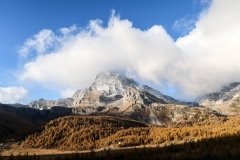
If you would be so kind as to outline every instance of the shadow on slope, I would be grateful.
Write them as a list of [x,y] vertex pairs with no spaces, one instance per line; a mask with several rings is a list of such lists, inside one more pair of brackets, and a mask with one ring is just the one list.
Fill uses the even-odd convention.
[[28,134],[31,133],[37,129],[42,125],[46,123],[50,120],[54,119],[58,117],[69,115],[72,113],[71,109],[66,108],[62,107],[54,107],[50,110],[39,110],[27,107],[14,107],[9,105],[1,104],[0,105],[0,142],[5,141],[11,139],[21,139]]
[[149,159],[154,160],[159,160],[157,159],[166,160],[172,160],[170,159],[179,160],[198,160],[202,159],[206,160],[227,159],[239,159],[240,155],[240,149],[239,145],[240,141],[240,134],[235,135],[208,139],[195,142],[190,142],[182,144],[175,145],[171,145],[163,148],[159,147],[151,148],[135,148],[119,150],[105,150],[98,152],[79,153],[71,154],[52,155],[30,156],[26,155],[24,156],[20,156],[12,157],[14,156],[6,157],[0,157],[0,159],[9,160],[22,160],[20,159],[29,160],[88,160],[92,159],[101,160],[149,160]]

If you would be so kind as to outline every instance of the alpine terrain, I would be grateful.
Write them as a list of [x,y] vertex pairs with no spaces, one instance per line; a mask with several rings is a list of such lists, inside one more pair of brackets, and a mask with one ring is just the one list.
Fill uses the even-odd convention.
[[48,109],[54,106],[62,106],[72,108],[73,113],[83,115],[115,115],[119,116],[126,117],[148,123],[153,124],[165,126],[166,125],[186,123],[195,122],[205,120],[209,117],[215,117],[217,116],[215,112],[209,109],[202,107],[193,107],[192,103],[186,103],[175,99],[169,96],[163,94],[159,91],[152,88],[146,85],[142,85],[138,83],[134,80],[129,78],[122,74],[115,72],[100,72],[96,77],[94,81],[90,87],[83,90],[79,90],[74,93],[72,97],[64,99],[54,100],[47,100],[41,99],[30,103],[29,106],[34,108],[43,109]]
[[197,101],[201,106],[205,106],[210,109],[218,112],[225,115],[235,115],[240,113],[240,82],[234,82],[236,83],[231,83],[227,85],[223,86],[221,90],[216,92],[210,93],[201,97],[197,99]]

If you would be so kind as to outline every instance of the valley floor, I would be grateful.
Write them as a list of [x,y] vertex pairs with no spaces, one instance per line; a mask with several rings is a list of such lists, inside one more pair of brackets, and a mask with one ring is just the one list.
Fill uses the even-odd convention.
[[[179,144],[169,145],[164,147],[158,146],[149,146],[127,147],[119,149],[115,148],[111,149],[100,149],[93,151],[61,151],[55,150],[33,149],[19,148],[14,150],[14,145],[8,152],[2,152],[6,156],[0,157],[1,160],[71,160],[83,160],[87,159],[110,160],[116,159],[127,160],[146,160],[153,159],[151,160],[159,159],[163,160],[176,159],[182,159],[186,160],[195,159],[207,159],[211,160],[220,159],[239,159],[240,155],[240,135],[235,135],[233,136],[228,136],[216,138],[212,138],[203,140],[196,142],[191,142]],[[22,153],[21,155],[15,156],[7,156],[10,152],[15,153]]]
[[161,148],[169,146],[175,144],[182,144],[185,142],[183,141],[178,141],[178,142],[166,143],[158,145],[143,145],[127,147],[119,147],[113,146],[115,147],[110,146],[110,147],[96,149],[90,150],[85,150],[77,151],[79,150],[74,151],[70,151],[54,149],[50,149],[34,148],[29,148],[23,147],[18,143],[13,143],[5,144],[5,146],[4,147],[0,147],[0,156],[7,157],[14,156],[18,156],[22,155],[22,156],[26,155],[31,156],[37,155],[41,156],[48,155],[69,155],[78,153],[79,154],[86,154],[94,152],[96,153],[106,151],[111,151],[116,150],[114,151],[127,150],[135,149],[150,148],[156,148],[161,147]]

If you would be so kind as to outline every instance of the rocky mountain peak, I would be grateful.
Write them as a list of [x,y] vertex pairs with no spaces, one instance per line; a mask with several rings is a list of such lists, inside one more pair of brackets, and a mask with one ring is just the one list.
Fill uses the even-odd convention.
[[155,96],[154,94],[148,92],[148,91],[140,89],[136,87],[130,87],[126,89],[123,96],[123,100],[126,100],[127,99],[135,103],[136,104],[148,105],[154,103],[161,103],[163,104],[168,103],[163,98]]
[[124,91],[127,87],[133,86],[137,86],[137,83],[132,79],[128,78],[124,75],[120,73],[114,72],[102,72],[98,74],[97,74],[96,78],[92,85],[90,86],[90,90],[95,91],[97,91],[104,94],[104,96],[108,96],[109,97],[117,95],[122,95]]
[[[118,108],[120,112],[128,113],[133,111],[135,106],[147,106],[153,103],[168,104],[179,104],[179,102],[173,98],[165,95],[158,91],[146,85],[140,85],[132,79],[120,73],[114,72],[100,72],[96,77],[94,81],[91,86],[83,90],[77,90],[70,99],[68,98],[56,100],[47,100],[41,99],[33,102],[28,106],[35,108],[41,109],[50,108],[54,106],[61,106],[77,108],[81,110],[85,110],[78,113],[85,113],[87,107],[88,113],[92,113],[97,112],[99,107],[105,108],[104,111],[112,112],[112,109]],[[89,109],[91,108],[91,112]]]
[[33,102],[29,103],[29,106],[32,108],[34,108],[42,110],[44,109],[48,109],[54,106],[56,102],[53,100],[46,100],[42,98],[40,98],[40,99],[32,101]]
[[43,102],[47,102],[46,101],[44,98],[41,98],[37,101]]

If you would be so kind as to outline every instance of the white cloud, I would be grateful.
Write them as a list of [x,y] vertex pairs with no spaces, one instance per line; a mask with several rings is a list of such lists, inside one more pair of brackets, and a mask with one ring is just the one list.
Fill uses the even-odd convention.
[[[80,29],[76,27],[73,34],[61,35],[61,38],[55,38],[60,44],[47,54],[40,54],[33,60],[28,61],[24,66],[24,70],[19,76],[21,80],[28,81],[36,81],[43,85],[60,88],[58,90],[84,88],[90,84],[98,72],[106,70],[118,70],[123,72],[132,73],[143,80],[150,80],[160,84],[164,81],[181,89],[187,96],[196,96],[217,89],[222,85],[234,81],[240,81],[240,52],[240,23],[238,19],[240,16],[240,1],[236,0],[216,0],[211,3],[209,10],[204,12],[196,23],[194,28],[189,34],[179,38],[176,42],[172,39],[161,25],[156,25],[146,30],[135,28],[129,20],[122,20],[117,16],[113,15],[110,19],[107,27],[103,27],[100,20],[91,21],[89,25],[86,29]],[[69,29],[65,28],[62,32],[67,33]],[[38,46],[33,47],[38,51]],[[34,41],[38,41],[35,36]],[[52,46],[51,42],[47,45]],[[178,94],[183,96],[183,93]]]
[[99,20],[91,21],[88,28],[79,32],[66,41],[59,49],[52,53],[39,55],[36,59],[25,64],[24,71],[19,77],[23,80],[32,80],[40,83],[60,86],[60,88],[80,88],[85,87],[91,83],[98,72],[106,70],[112,70],[133,71],[142,77],[151,80],[158,81],[159,77],[165,78],[166,75],[160,73],[165,73],[177,59],[177,50],[172,39],[165,31],[163,27],[159,26],[154,26],[145,31],[132,27],[132,23],[127,20],[120,20],[118,17],[114,16],[110,20],[108,26],[105,28],[101,26]]
[[28,57],[31,52],[37,53],[37,55],[44,54],[54,51],[55,48],[57,48],[63,44],[61,43],[64,43],[66,39],[70,39],[72,35],[78,31],[78,29],[76,25],[73,25],[67,28],[62,28],[56,33],[49,29],[45,29],[41,30],[38,34],[35,35],[31,38],[27,39],[23,45],[19,50],[19,54],[24,57]]
[[240,44],[239,46],[240,38],[240,21],[238,21],[240,14],[240,1],[234,0],[224,1],[226,0],[214,0],[208,10],[196,24],[196,28],[191,31],[187,36],[182,37],[177,40],[176,44],[184,53],[183,62],[185,63],[179,66],[179,73],[181,70],[182,75],[180,78],[172,77],[176,79],[176,83],[182,84],[182,87],[189,93],[196,95],[206,92],[214,90],[227,83],[235,81],[240,81]]
[[72,97],[72,96],[76,91],[76,89],[73,89],[67,88],[65,89],[61,91],[60,90],[60,94],[61,98],[67,98]]
[[22,102],[20,101],[27,97],[28,92],[25,88],[21,87],[9,86],[11,87],[0,87],[0,103],[15,103]]
[[79,30],[77,26],[75,25],[73,25],[69,27],[62,28],[59,30],[60,32],[63,36],[61,37],[72,35],[72,34],[77,32]]
[[33,36],[34,37],[27,40],[26,41],[19,51],[20,55],[26,57],[32,51],[34,51],[38,53],[38,54],[42,54],[44,53],[53,46],[55,40],[55,36],[54,32],[48,29],[44,29],[37,34]]

